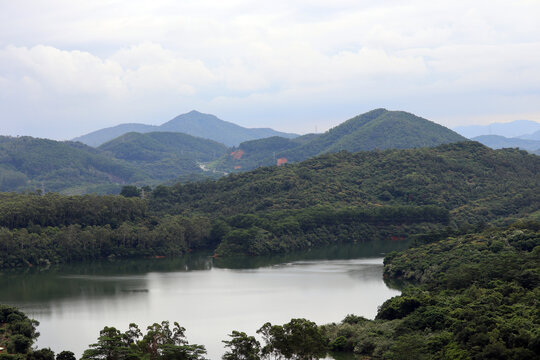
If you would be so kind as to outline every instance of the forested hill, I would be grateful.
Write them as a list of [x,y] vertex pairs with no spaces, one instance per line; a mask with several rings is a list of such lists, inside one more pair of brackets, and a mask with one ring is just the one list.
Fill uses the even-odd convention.
[[107,157],[101,152],[80,143],[64,142],[28,137],[6,137],[0,136],[0,191],[28,190],[43,189],[47,191],[59,191],[80,186],[92,186],[98,184],[118,184],[136,182],[144,178],[143,174],[135,168],[127,163]]
[[99,149],[105,151],[110,152],[114,157],[128,161],[141,161],[150,162],[161,161],[172,158],[182,159],[187,158],[199,161],[210,161],[226,153],[227,149],[225,145],[214,141],[196,137],[181,133],[155,132],[145,134],[137,133],[127,133],[100,146]]
[[141,133],[152,132],[178,132],[213,140],[224,144],[228,146],[236,146],[244,141],[269,137],[274,136],[279,136],[289,138],[293,138],[299,135],[276,131],[269,128],[246,128],[230,122],[222,120],[213,115],[201,113],[197,111],[192,111],[188,113],[180,115],[159,126],[140,124],[122,124],[112,127],[98,130],[82,136],[72,139],[93,146],[99,146],[128,132],[137,132]]
[[[298,163],[277,167],[264,167],[250,172],[230,175],[214,181],[156,187],[153,191],[131,191],[128,195],[144,197],[133,202],[122,201],[122,196],[102,197],[96,196],[68,197],[51,194],[40,196],[36,194],[10,195],[1,199],[0,224],[0,268],[113,256],[121,257],[143,255],[177,255],[198,247],[211,247],[219,255],[249,254],[254,255],[293,251],[323,244],[383,239],[403,239],[416,236],[422,241],[465,232],[491,224],[507,224],[517,219],[540,218],[540,157],[514,149],[493,150],[475,142],[468,141],[431,148],[327,154]],[[78,203],[85,203],[84,208],[72,208]]]
[[129,133],[96,149],[78,142],[65,142],[27,137],[0,137],[0,191],[30,191],[41,190],[47,192],[61,192],[66,194],[99,193],[118,193],[123,185],[129,184],[148,185],[155,185],[184,176],[198,177],[202,178],[206,175],[201,169],[198,162],[212,160],[226,153],[226,146],[213,141],[179,133],[151,133],[145,134]]
[[499,215],[536,210],[540,205],[540,157],[514,149],[494,150],[475,142],[463,142],[431,148],[362,152],[354,153],[342,152],[322,155],[300,163],[277,167],[264,167],[250,172],[231,175],[213,182],[199,183],[156,188],[150,206],[157,211],[180,213],[196,212],[227,215],[263,212],[326,205],[336,208],[347,206],[375,207],[383,204],[400,205],[435,205],[447,208],[457,217],[465,221],[470,216],[471,221],[494,219]]
[[437,146],[443,144],[465,141],[465,138],[449,129],[430,121],[402,111],[389,111],[385,109],[376,109],[348,120],[324,133],[317,136],[312,136],[303,141],[288,140],[273,141],[273,147],[269,149],[267,141],[260,140],[241,144],[237,150],[215,165],[217,169],[224,170],[250,170],[261,164],[270,165],[286,162],[298,162],[320,154],[342,151],[353,152],[380,149],[402,149]]

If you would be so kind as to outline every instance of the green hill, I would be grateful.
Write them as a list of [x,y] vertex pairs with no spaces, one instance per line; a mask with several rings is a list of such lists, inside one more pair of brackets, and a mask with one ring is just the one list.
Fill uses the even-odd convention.
[[203,171],[198,164],[199,161],[210,161],[225,153],[227,149],[223,144],[178,133],[151,133],[145,134],[129,133],[96,149],[78,142],[64,142],[28,137],[0,137],[0,191],[32,191],[36,190],[60,192],[67,194],[100,193],[118,193],[124,184],[141,184],[156,185],[172,179],[198,179],[213,175]]
[[[16,239],[9,243],[9,259],[3,266],[22,266],[26,262],[33,264],[46,259],[56,262],[111,256],[162,255],[180,254],[199,247],[211,247],[219,255],[249,254],[257,255],[298,250],[325,244],[384,239],[400,240],[413,237],[425,242],[454,234],[466,233],[490,225],[506,225],[517,219],[538,219],[540,215],[540,157],[515,149],[492,150],[476,142],[469,141],[430,148],[325,154],[300,163],[277,167],[263,167],[250,172],[225,176],[219,180],[157,187],[152,191],[145,190],[143,199],[125,204],[128,213],[114,217],[104,216],[108,210],[119,211],[115,197],[66,197],[50,194],[39,196],[35,194],[11,195],[0,200],[5,210],[0,216],[6,238]],[[79,201],[84,203],[87,210],[76,212],[68,209]]]
[[376,151],[352,153],[342,152],[322,155],[299,163],[280,167],[264,167],[248,172],[230,175],[213,182],[175,185],[171,187],[158,187],[154,192],[154,200],[150,205],[157,210],[176,213],[196,211],[209,214],[229,215],[297,209],[313,206],[326,205],[338,208],[344,206],[378,206],[382,204],[411,205],[441,205],[466,219],[466,213],[478,211],[482,218],[489,219],[497,217],[497,213],[510,212],[518,208],[496,203],[503,199],[540,206],[540,194],[537,190],[540,185],[540,157],[515,149],[493,150],[479,143],[470,141],[430,148]]
[[263,166],[275,165],[277,162],[277,154],[287,150],[296,148],[302,144],[303,137],[299,140],[295,139],[291,139],[275,136],[272,137],[244,142],[240,144],[238,148],[232,148],[228,154],[222,157],[217,161],[210,165],[213,169],[226,172],[251,170]]
[[[465,141],[464,137],[442,126],[430,121],[405,112],[377,109],[348,120],[322,134],[311,134],[287,141],[273,138],[242,143],[235,151],[214,164],[215,168],[224,171],[241,171],[250,170],[263,165],[275,165],[280,158],[280,163],[301,161],[322,154],[343,151],[353,152],[370,150],[401,149],[438,146],[442,144]],[[238,158],[238,151],[242,153]]]
[[136,182],[144,179],[145,175],[136,168],[123,161],[112,159],[95,149],[79,143],[64,142],[28,137],[21,137],[15,138],[1,136],[0,141],[0,191],[17,191],[43,189],[47,191],[78,191],[77,189],[82,187],[96,191],[107,191],[121,184]]
[[145,134],[135,133],[127,133],[100,146],[99,149],[111,153],[114,157],[128,161],[142,161],[151,162],[164,160],[172,157],[181,158],[188,158],[197,161],[210,161],[218,157],[227,152],[227,147],[220,143],[210,140],[195,137],[181,133],[153,132]]
[[205,176],[198,163],[211,161],[221,156],[227,152],[227,147],[214,141],[195,137],[182,133],[152,132],[143,134],[137,133],[128,133],[121,136],[100,146],[99,149],[106,152],[112,156],[129,162],[146,173],[154,180],[165,181],[187,175],[196,175]]
[[437,146],[443,144],[467,140],[454,132],[442,126],[430,121],[402,111],[389,111],[385,109],[377,109],[353,118],[324,133],[296,149],[283,152],[279,155],[293,161],[300,161],[316,155],[332,152],[345,151],[353,152],[378,149],[402,149]]
[[[446,226],[453,228],[476,226],[496,221],[504,223],[518,217],[528,216],[540,210],[540,157],[516,149],[493,150],[475,142],[461,142],[432,148],[327,154],[296,164],[279,167],[263,167],[250,172],[229,175],[216,181],[155,188],[149,207],[157,213],[191,214],[195,213],[214,218],[223,218],[226,223],[217,232],[222,245],[220,253],[239,252],[254,254],[285,251],[336,241],[358,241],[383,237],[406,237],[424,232],[439,231]],[[227,246],[231,241],[240,248]]]

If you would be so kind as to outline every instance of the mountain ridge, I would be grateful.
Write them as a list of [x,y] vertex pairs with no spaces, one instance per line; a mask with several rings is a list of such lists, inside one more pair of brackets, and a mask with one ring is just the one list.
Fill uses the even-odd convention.
[[235,146],[244,141],[252,140],[272,136],[282,136],[288,138],[293,138],[299,136],[296,134],[281,132],[268,128],[246,128],[236,124],[220,119],[215,115],[203,113],[193,110],[187,113],[179,115],[172,119],[160,125],[150,125],[135,123],[131,123],[121,124],[111,127],[100,129],[72,139],[72,141],[78,141],[96,147],[101,145],[128,132],[138,132],[142,133],[155,132],[179,132],[220,142],[228,146]]
[[[243,143],[227,158],[222,159],[215,164],[216,168],[223,171],[240,170],[251,170],[257,166],[288,162],[297,162],[322,154],[343,151],[353,152],[370,150],[397,149],[424,147],[431,147],[454,142],[466,141],[467,139],[443,126],[410,113],[399,111],[391,111],[380,108],[361,114],[346,121],[322,134],[313,134],[293,139],[272,139],[257,140]],[[266,153],[253,154],[250,150],[266,151]]]
[[482,135],[496,135],[508,137],[518,137],[525,136],[540,130],[540,123],[535,121],[527,120],[514,120],[516,121],[501,123],[493,123],[485,125],[474,125],[460,126],[453,128],[454,131],[470,139]]
[[533,152],[540,149],[540,140],[532,140],[520,138],[510,138],[502,136],[496,135],[483,135],[472,138],[471,140],[477,141],[485,145],[494,149],[507,148],[515,147],[531,152]]

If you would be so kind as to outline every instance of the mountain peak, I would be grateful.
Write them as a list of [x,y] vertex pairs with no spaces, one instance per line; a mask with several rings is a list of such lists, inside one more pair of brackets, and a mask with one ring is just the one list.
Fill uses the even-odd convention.
[[97,147],[128,132],[137,132],[141,133],[156,132],[177,132],[212,140],[222,143],[228,146],[236,146],[245,141],[275,136],[280,136],[288,138],[293,138],[299,136],[296,134],[285,133],[266,128],[262,129],[252,128],[246,128],[228,121],[221,120],[215,115],[203,113],[194,109],[186,113],[179,115],[159,126],[155,126],[140,124],[121,124],[112,128],[102,129],[73,139],[89,145]]

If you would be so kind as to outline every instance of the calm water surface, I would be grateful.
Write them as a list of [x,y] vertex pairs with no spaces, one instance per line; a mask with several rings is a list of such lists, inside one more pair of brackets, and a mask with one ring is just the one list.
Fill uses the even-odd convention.
[[293,318],[304,317],[320,324],[338,322],[351,313],[373,318],[379,305],[399,292],[386,286],[382,279],[382,262],[384,253],[406,247],[404,242],[374,242],[361,244],[322,248],[303,253],[253,259],[213,259],[206,254],[197,254],[175,259],[148,259],[94,263],[20,272],[8,272],[0,274],[0,303],[18,306],[30,316],[40,321],[38,347],[49,347],[55,351],[72,350],[78,356],[94,342],[103,326],[114,326],[125,331],[129,323],[136,322],[142,330],[150,324],[164,320],[175,321],[187,329],[186,334],[189,342],[206,345],[209,359],[220,359],[224,351],[221,341],[234,329],[252,334],[267,321],[277,324],[283,324]]

